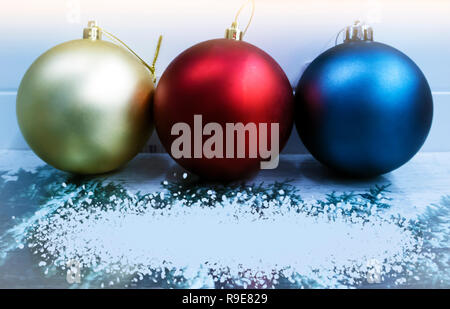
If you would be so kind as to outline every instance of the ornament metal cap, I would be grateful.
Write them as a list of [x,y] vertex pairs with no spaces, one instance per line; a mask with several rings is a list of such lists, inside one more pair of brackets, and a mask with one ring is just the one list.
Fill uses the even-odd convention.
[[86,28],[84,28],[83,33],[83,39],[97,40],[101,40],[102,38],[102,32],[100,28],[98,27],[97,22],[98,21],[92,20],[87,22],[89,23],[88,24]]
[[228,39],[232,39],[241,41],[243,38],[243,32],[238,28],[238,24],[237,22],[233,22],[230,27],[226,29],[225,34],[225,38]]
[[344,43],[355,41],[373,41],[373,28],[370,26],[364,23],[359,21],[354,21],[356,22],[352,25],[345,28],[345,36]]
[[[253,0],[249,0],[241,6],[236,15],[234,20],[229,28],[226,29],[225,34],[225,38],[240,41],[242,41],[244,36],[246,33],[252,21],[254,15],[255,7],[255,1]],[[246,27],[244,31],[241,31],[238,26],[238,19],[240,14],[244,7],[245,7],[249,4],[253,5],[252,6],[252,9],[250,18]]]

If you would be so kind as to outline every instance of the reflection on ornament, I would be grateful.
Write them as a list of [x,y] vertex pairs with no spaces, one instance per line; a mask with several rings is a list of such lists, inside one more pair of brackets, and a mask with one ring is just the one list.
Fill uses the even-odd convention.
[[49,164],[59,169],[75,173],[86,174],[104,173],[119,168],[135,156],[148,140],[152,130],[151,112],[154,89],[152,72],[138,58],[122,47],[101,39],[103,32],[94,22],[90,22],[89,27],[84,29],[84,38],[63,43],[51,49],[39,57],[30,67],[23,78],[17,96],[17,116],[20,128],[29,146],[38,156]]

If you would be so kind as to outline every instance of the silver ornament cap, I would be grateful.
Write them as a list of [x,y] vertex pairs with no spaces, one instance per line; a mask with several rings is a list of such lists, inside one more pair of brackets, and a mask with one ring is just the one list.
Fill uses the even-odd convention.
[[371,26],[364,23],[360,21],[355,21],[354,24],[345,28],[345,36],[344,43],[355,41],[373,41],[373,29]]

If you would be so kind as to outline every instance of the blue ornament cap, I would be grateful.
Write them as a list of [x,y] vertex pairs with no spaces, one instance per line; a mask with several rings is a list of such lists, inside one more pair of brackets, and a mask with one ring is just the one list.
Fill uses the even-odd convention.
[[305,71],[296,88],[295,98],[296,102],[296,127],[305,146],[317,160],[338,172],[357,177],[370,177],[380,175],[396,169],[411,159],[419,150],[424,143],[431,127],[433,114],[433,102],[431,90],[424,75],[418,66],[407,56],[393,47],[364,38],[364,30],[362,38],[347,36],[344,43],[329,49],[314,60]]

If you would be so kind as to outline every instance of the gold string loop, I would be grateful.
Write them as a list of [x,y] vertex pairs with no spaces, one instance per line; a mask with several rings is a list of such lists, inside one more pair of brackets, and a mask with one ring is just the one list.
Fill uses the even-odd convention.
[[244,30],[242,35],[244,36],[246,33],[253,19],[255,11],[255,0],[248,0],[241,6],[236,15],[234,21],[235,24],[237,25],[238,20],[239,16],[244,8],[251,3],[252,7],[251,15],[248,23]]
[[158,58],[161,45],[162,41],[162,35],[159,36],[155,53],[152,64],[151,66],[144,61],[141,57],[125,43],[113,34],[98,26],[95,27],[108,37],[114,41],[118,42],[131,52],[134,56],[138,58],[145,67],[152,73],[153,77],[153,81],[156,82],[156,75],[155,73],[156,69],[155,67],[157,59]]

